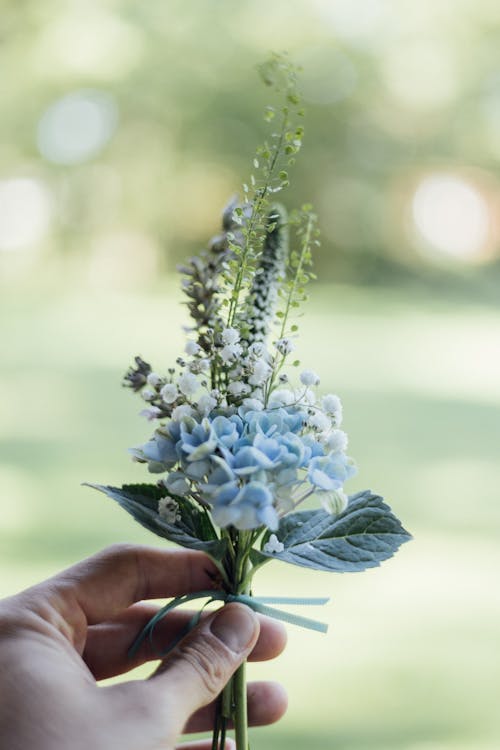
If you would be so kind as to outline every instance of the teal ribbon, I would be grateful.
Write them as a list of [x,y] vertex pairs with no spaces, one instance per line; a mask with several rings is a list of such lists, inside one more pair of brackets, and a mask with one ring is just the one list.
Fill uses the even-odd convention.
[[129,650],[129,656],[134,657],[146,637],[154,650],[153,638],[155,627],[170,611],[181,605],[197,599],[207,599],[201,610],[194,615],[183,630],[165,652],[158,652],[158,657],[163,657],[172,650],[183,637],[200,621],[201,615],[205,607],[212,602],[219,601],[226,603],[235,602],[244,604],[256,612],[290,624],[323,633],[327,633],[328,625],[319,621],[290,613],[269,605],[277,604],[281,605],[316,606],[322,606],[328,602],[330,598],[260,597],[254,597],[242,594],[229,594],[221,590],[206,590],[180,596],[172,600],[158,611],[145,626],[134,642]]

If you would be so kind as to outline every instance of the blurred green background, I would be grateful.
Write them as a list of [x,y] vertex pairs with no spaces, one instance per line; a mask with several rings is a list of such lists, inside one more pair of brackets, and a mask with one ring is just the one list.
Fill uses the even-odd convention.
[[148,438],[151,427],[136,416],[142,405],[119,387],[122,374],[136,352],[164,370],[181,351],[184,311],[174,266],[218,231],[220,210],[247,176],[254,149],[265,131],[260,112],[268,100],[254,70],[270,50],[286,50],[304,68],[302,85],[307,111],[305,144],[285,202],[291,207],[312,200],[320,214],[324,242],[315,262],[319,277],[301,325],[300,359],[321,374],[325,389],[342,395],[351,450],[361,469],[350,491],[369,487],[383,494],[416,537],[394,559],[363,575],[329,576],[276,565],[255,581],[258,592],[331,595],[328,611],[316,613],[332,625],[326,637],[290,628],[290,648],[276,663],[252,667],[253,674],[283,680],[290,693],[290,711],[279,726],[254,732],[255,748],[367,750],[492,750],[499,747],[500,597],[498,587],[500,389],[499,250],[500,182],[500,5],[494,0],[276,0],[269,2],[129,0],[16,2],[3,0],[0,5],[0,595],[9,594],[110,543],[122,540],[156,542],[107,499],[80,486],[82,480],[111,483],[144,480],[143,470],[129,461],[125,449]]

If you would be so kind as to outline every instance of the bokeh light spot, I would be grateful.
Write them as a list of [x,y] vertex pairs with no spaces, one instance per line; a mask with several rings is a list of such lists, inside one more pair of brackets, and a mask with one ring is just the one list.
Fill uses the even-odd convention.
[[72,93],[56,101],[45,111],[38,125],[37,143],[41,154],[50,162],[68,165],[82,163],[97,155],[108,142],[116,129],[118,116],[114,99],[107,93],[95,90],[81,90]]
[[0,250],[16,250],[34,244],[42,239],[49,228],[52,211],[52,196],[47,186],[38,179],[22,177],[0,180]]
[[417,187],[412,200],[412,215],[415,226],[421,236],[434,251],[465,261],[472,261],[482,254],[488,242],[490,227],[490,221],[488,205],[479,191],[470,183],[463,178],[447,174],[434,174],[424,178]]

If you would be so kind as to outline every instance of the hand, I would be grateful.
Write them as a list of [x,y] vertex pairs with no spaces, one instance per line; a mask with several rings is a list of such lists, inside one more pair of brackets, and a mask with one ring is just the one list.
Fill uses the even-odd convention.
[[[147,661],[158,659],[157,654],[146,641],[132,660],[127,652],[134,639],[158,608],[141,600],[174,596],[213,587],[214,566],[204,554],[187,550],[169,551],[121,545],[108,549],[19,594],[0,602],[0,748],[19,750],[172,750],[181,731],[194,732],[211,729],[215,699],[243,659],[264,660],[277,656],[284,648],[286,637],[281,624],[255,615],[248,607],[234,603],[204,617],[198,626],[173,649],[148,680],[135,680],[102,687],[95,681],[125,672]],[[251,724],[267,724],[278,720],[287,708],[284,690],[275,683],[255,683],[248,686],[249,718]],[[157,625],[154,635],[156,649],[165,649],[190,619],[191,614],[176,609]],[[210,742],[183,745],[190,750],[210,750]],[[228,740],[227,750],[235,746]]]

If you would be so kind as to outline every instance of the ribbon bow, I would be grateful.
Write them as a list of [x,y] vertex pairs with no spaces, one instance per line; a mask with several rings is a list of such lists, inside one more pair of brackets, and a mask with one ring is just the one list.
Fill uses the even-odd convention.
[[293,614],[269,605],[276,604],[284,605],[315,606],[325,605],[330,598],[263,597],[254,597],[242,594],[230,594],[221,590],[206,590],[177,597],[160,609],[146,625],[133,643],[129,651],[129,656],[134,657],[143,642],[147,638],[154,649],[153,636],[156,625],[172,610],[182,604],[198,599],[208,599],[203,606],[190,620],[187,625],[166,651],[158,652],[159,658],[167,655],[188,632],[198,624],[204,608],[212,602],[221,601],[225,603],[236,602],[244,604],[256,612],[284,622],[326,634],[328,628],[326,624],[316,620]]

